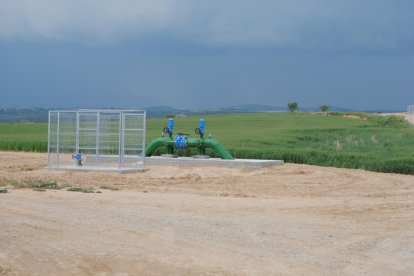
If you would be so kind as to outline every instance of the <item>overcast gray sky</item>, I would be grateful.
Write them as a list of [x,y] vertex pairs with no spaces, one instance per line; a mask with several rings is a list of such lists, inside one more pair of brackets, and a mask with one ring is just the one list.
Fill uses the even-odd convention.
[[211,0],[207,1],[185,0],[0,0],[0,107],[106,107],[139,108],[158,105],[167,105],[179,108],[194,108],[217,107],[250,103],[284,106],[291,101],[297,101],[300,106],[317,106],[325,104],[362,110],[373,109],[405,109],[408,104],[414,104],[414,0],[361,0],[293,0],[287,1],[271,0]]

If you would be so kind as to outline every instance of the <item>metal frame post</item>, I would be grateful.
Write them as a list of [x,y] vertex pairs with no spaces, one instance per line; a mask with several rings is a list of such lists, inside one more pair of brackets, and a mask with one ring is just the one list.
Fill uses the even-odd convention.
[[57,166],[60,167],[60,143],[59,138],[60,140],[60,113],[58,110],[57,115],[57,137],[56,144],[57,160]]
[[143,133],[142,150],[142,161],[144,167],[145,165],[145,156],[146,140],[146,112],[145,110],[142,116],[143,124]]
[[119,150],[118,155],[119,157],[118,166],[120,170],[123,166],[123,159],[124,153],[123,155],[124,139],[124,131],[123,122],[124,118],[123,116],[123,112],[119,112]]
[[51,132],[51,112],[49,109],[48,116],[48,166],[50,169],[51,164],[50,163],[51,156],[50,158],[50,148]]
[[100,111],[98,111],[96,115],[96,162],[97,166],[99,166],[100,160],[99,156],[100,154]]
[[79,123],[80,119],[80,116],[79,111],[76,111],[76,123],[75,130],[76,134],[75,149],[76,154],[79,154],[79,135],[80,121]]

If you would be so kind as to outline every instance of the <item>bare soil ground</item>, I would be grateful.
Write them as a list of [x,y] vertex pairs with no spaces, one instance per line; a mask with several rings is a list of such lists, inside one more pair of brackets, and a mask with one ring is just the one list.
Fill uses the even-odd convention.
[[[150,166],[145,173],[128,174],[54,171],[45,169],[46,154],[0,152],[0,184],[8,186],[8,193],[0,193],[0,275],[68,275],[72,274],[117,275],[170,275],[218,274],[223,275],[317,275],[411,275],[414,270],[414,176],[376,173],[365,171],[290,164],[261,169],[200,168]],[[63,190],[48,190],[44,192],[13,188],[10,183],[37,179],[50,180],[74,186],[91,187],[102,193],[80,193]],[[121,189],[111,191],[100,187]]]

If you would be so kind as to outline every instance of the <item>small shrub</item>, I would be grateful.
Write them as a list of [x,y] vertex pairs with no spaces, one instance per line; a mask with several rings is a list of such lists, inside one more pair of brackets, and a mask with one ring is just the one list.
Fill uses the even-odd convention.
[[375,121],[377,122],[379,126],[387,127],[391,127],[404,128],[411,126],[410,125],[405,119],[399,116],[392,115],[390,116],[371,116],[371,118],[370,119]]
[[0,177],[0,187],[5,186],[7,186],[9,184],[9,180],[8,179],[4,177]]
[[102,189],[112,190],[115,191],[120,189],[116,187],[106,186],[100,186],[101,190]]
[[70,187],[66,189],[68,190],[67,191],[77,192],[90,193],[94,193],[94,190],[90,188],[76,187]]
[[54,181],[50,181],[38,179],[34,180],[28,180],[27,183],[27,187],[30,188],[39,190],[40,189],[53,189],[57,190],[62,188],[62,187],[58,185],[58,183]]

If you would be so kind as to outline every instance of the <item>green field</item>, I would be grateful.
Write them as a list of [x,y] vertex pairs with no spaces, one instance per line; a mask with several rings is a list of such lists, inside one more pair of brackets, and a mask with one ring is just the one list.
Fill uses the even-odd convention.
[[[368,115],[363,113],[351,114],[352,118],[346,117],[347,114],[322,114],[300,113],[260,113],[256,114],[213,115],[203,117],[206,121],[206,131],[225,145],[236,158],[282,159],[288,162],[351,168],[359,168],[375,171],[414,174],[414,128],[402,119],[394,116],[388,117]],[[43,152],[47,150],[47,124],[37,123],[12,124],[4,123],[0,125],[0,150],[38,151]],[[194,137],[193,131],[198,125],[198,117],[176,117],[175,122],[175,132],[187,133]],[[147,124],[147,142],[159,136],[168,119],[148,119]],[[183,151],[184,156],[192,153]]]
[[47,123],[0,123],[0,150],[11,151],[19,151],[42,152],[47,152],[47,136],[48,128]]

